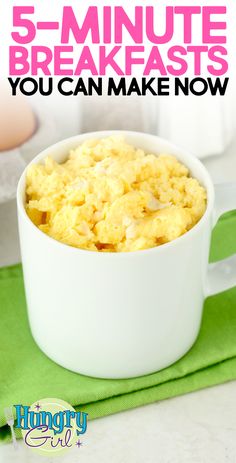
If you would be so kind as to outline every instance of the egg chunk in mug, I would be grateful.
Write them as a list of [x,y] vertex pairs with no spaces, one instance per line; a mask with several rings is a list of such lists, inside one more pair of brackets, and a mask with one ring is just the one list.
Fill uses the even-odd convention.
[[158,246],[173,240],[187,232],[200,220],[206,209],[206,192],[196,179],[191,177],[188,169],[173,156],[164,154],[156,155],[147,153],[126,143],[122,137],[115,136],[107,138],[86,141],[76,149],[70,152],[66,162],[59,164],[48,156],[42,164],[33,164],[27,170],[26,203],[26,210],[30,218],[39,229],[54,239],[71,246],[91,251],[110,252],[126,252],[142,250]]

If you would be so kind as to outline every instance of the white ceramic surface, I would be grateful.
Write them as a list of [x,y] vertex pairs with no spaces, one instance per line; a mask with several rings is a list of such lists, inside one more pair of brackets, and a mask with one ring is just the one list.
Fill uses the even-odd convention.
[[[207,188],[208,204],[207,210],[200,222],[190,231],[176,240],[157,248],[136,252],[115,254],[90,252],[69,247],[50,238],[35,227],[26,214],[24,207],[25,195],[25,172],[21,178],[18,186],[17,199],[20,240],[29,318],[32,333],[38,345],[48,356],[61,365],[74,371],[93,376],[114,378],[138,376],[159,370],[173,363],[188,351],[196,339],[199,331],[204,297],[232,286],[236,282],[235,258],[211,266],[208,278],[208,260],[211,232],[217,216],[223,212],[236,207],[236,185],[219,186],[215,194],[220,208],[214,209],[215,196],[213,184],[207,171],[200,161],[160,138],[143,133],[123,132],[127,141],[147,151],[157,153],[161,152],[171,153],[188,166],[192,174]],[[112,132],[101,132],[81,135],[61,142],[46,150],[31,161],[36,164],[48,155],[60,162],[66,159],[69,150],[89,138],[109,136]]]

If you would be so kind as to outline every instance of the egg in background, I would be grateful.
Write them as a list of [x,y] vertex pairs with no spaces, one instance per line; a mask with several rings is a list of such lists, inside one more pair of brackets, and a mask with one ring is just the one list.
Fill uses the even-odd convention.
[[10,87],[6,82],[0,84],[0,151],[6,151],[11,150],[23,144],[32,136],[36,129],[36,119],[30,105],[29,101],[21,95],[13,96],[12,97]]

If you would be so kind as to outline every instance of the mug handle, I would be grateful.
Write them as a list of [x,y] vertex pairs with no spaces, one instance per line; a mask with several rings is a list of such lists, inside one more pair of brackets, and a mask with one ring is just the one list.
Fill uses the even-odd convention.
[[[228,258],[215,263],[209,265],[206,289],[205,293],[206,297],[217,294],[224,291],[236,286],[236,254]],[[221,184],[215,185],[215,205],[214,226],[222,214],[236,209],[236,183],[229,183],[225,184]]]

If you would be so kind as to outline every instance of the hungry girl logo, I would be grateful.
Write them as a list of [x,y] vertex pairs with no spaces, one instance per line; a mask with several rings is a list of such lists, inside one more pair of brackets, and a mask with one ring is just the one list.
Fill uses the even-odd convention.
[[85,434],[87,427],[87,414],[83,412],[76,412],[72,406],[62,400],[50,398],[51,399],[43,399],[34,404],[30,407],[19,404],[14,406],[16,413],[16,419],[15,428],[21,429],[23,438],[26,445],[33,450],[48,457],[49,455],[60,454],[76,446],[79,449],[83,444],[80,439],[81,435]]

